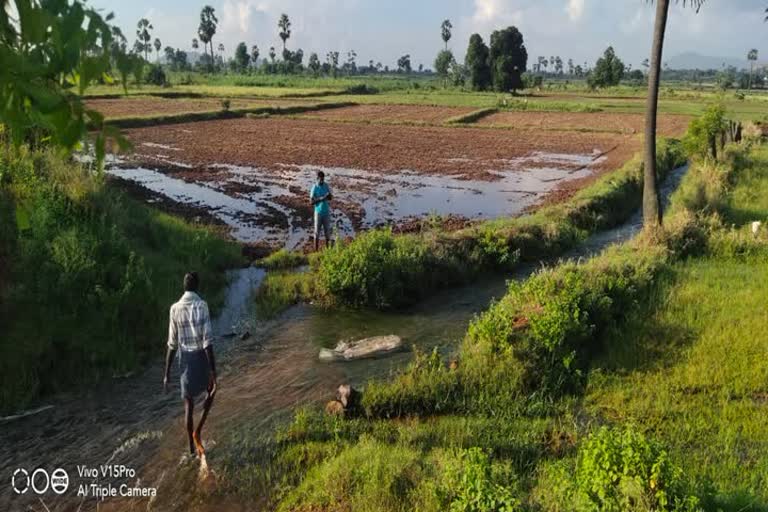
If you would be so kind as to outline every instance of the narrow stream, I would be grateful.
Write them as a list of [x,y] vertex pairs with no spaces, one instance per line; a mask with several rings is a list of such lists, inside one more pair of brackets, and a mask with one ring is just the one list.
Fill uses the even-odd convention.
[[[218,343],[220,390],[204,434],[211,466],[216,471],[216,443],[229,429],[244,422],[268,429],[276,418],[285,418],[297,405],[330,399],[339,383],[358,385],[401,368],[412,356],[410,350],[387,358],[338,363],[321,363],[317,357],[320,346],[333,346],[339,340],[395,333],[424,351],[437,347],[445,354],[455,350],[473,316],[487,308],[492,298],[502,296],[507,286],[504,278],[484,279],[469,286],[444,291],[406,312],[391,313],[321,310],[310,305],[295,306],[274,322],[259,323],[250,297],[265,275],[262,269],[249,268],[233,271],[224,306],[216,318],[214,330],[221,338]],[[77,465],[95,467],[108,461],[126,465],[137,471],[130,484],[168,485],[168,479],[177,478],[178,461],[186,442],[181,423],[183,410],[176,386],[167,395],[161,391],[162,369],[159,361],[134,376],[110,381],[83,392],[51,398],[54,407],[38,414],[11,422],[0,423],[0,473],[4,482],[0,488],[0,510],[96,510],[116,509],[120,510],[151,509],[147,499],[99,502],[76,497],[77,485],[93,481],[77,475]],[[69,473],[70,487],[62,497],[48,492],[42,499],[31,492],[16,495],[7,484],[16,468],[40,468],[63,468]],[[592,236],[581,246],[561,259],[587,258],[612,244],[629,240],[640,230],[642,218],[639,212],[621,226]],[[665,205],[687,169],[683,166],[672,173],[662,188]],[[510,279],[523,279],[540,267],[520,268]],[[243,332],[251,333],[247,339],[240,339]]]

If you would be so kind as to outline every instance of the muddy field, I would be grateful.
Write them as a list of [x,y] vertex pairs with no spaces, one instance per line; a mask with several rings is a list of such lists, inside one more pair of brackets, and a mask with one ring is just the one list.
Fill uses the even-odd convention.
[[[87,107],[97,110],[109,118],[139,117],[213,111],[222,110],[222,98],[173,98],[151,97],[141,97],[139,98],[102,98],[90,99],[86,101]],[[230,98],[230,109],[293,105],[306,103],[306,100],[294,99],[287,100],[275,99],[263,100]]]
[[497,130],[478,128],[337,123],[314,120],[274,117],[270,118],[220,120],[131,129],[124,132],[134,142],[135,152],[116,161],[110,170],[111,175],[135,185],[127,188],[133,195],[188,218],[226,226],[234,239],[251,244],[294,248],[305,247],[311,236],[312,213],[307,197],[318,170],[324,170],[333,189],[334,224],[337,237],[351,236],[363,229],[387,224],[405,231],[426,217],[452,225],[464,225],[467,221],[515,215],[547,199],[564,197],[562,192],[583,186],[600,174],[619,167],[640,147],[638,137],[611,133],[541,132],[530,130]]
[[126,135],[137,145],[138,160],[159,163],[164,159],[180,159],[192,169],[174,169],[197,180],[212,179],[210,165],[223,164],[256,167],[276,172],[286,167],[307,165],[377,171],[385,173],[402,170],[475,179],[494,180],[494,171],[506,169],[515,160],[536,153],[590,155],[597,151],[605,156],[597,168],[602,169],[615,168],[629,158],[639,147],[639,141],[633,137],[608,133],[562,133],[464,128],[371,125],[356,125],[274,117],[265,119],[245,119],[219,120],[125,130]]
[[[645,118],[643,114],[580,113],[556,112],[515,112],[499,112],[480,119],[477,124],[485,126],[515,127],[529,129],[554,130],[586,130],[618,132],[624,134],[641,134],[644,128]],[[686,130],[691,119],[689,116],[677,115],[661,115],[658,120],[658,134],[666,136],[681,136]]]
[[461,107],[442,107],[398,105],[359,105],[317,112],[305,113],[302,118],[338,121],[401,123],[414,123],[437,124],[443,123],[451,118],[469,113],[477,109]]

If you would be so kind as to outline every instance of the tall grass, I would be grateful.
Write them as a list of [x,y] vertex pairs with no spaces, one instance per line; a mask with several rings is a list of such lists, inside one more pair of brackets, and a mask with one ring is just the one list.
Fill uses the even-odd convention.
[[240,263],[237,247],[222,240],[210,232],[148,209],[114,190],[87,169],[63,159],[51,152],[23,151],[0,162],[4,174],[2,226],[17,226],[16,233],[3,230],[2,252],[8,271],[0,289],[3,332],[0,345],[6,355],[0,363],[3,384],[0,388],[0,410],[22,407],[37,397],[130,370],[164,350],[164,336],[167,331],[167,309],[180,293],[180,279],[187,270],[200,272],[204,294],[216,307],[225,284],[224,269]]

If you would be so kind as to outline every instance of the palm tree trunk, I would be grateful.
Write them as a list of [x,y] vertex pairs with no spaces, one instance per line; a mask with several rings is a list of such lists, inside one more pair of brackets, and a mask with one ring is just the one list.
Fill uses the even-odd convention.
[[662,55],[669,7],[669,0],[657,0],[656,9],[655,26],[649,75],[648,92],[646,112],[644,170],[643,207],[644,229],[654,229],[661,226],[662,219],[657,182],[656,149],[656,136],[658,101]]

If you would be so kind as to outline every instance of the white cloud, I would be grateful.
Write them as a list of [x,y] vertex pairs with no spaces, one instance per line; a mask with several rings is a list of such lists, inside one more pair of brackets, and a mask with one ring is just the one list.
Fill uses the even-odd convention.
[[585,0],[568,0],[568,3],[566,7],[566,11],[571,21],[579,21],[582,17],[584,12],[585,6]]

